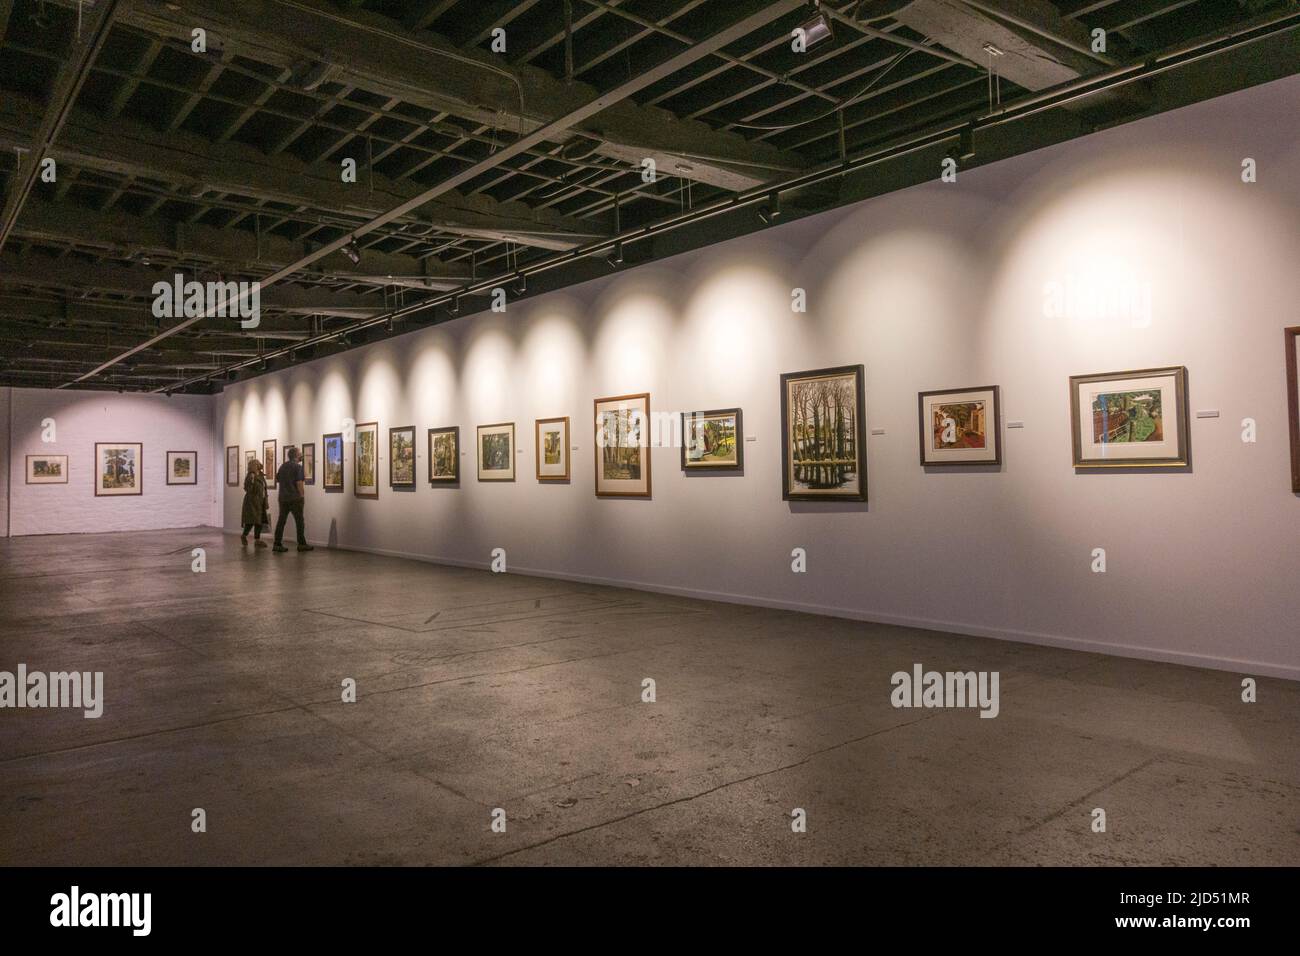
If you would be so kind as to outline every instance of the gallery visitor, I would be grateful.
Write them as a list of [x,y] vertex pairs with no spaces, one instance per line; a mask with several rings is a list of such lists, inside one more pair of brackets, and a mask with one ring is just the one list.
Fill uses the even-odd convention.
[[269,525],[269,498],[262,463],[255,458],[250,458],[247,465],[246,476],[244,480],[244,495],[241,512],[241,522],[243,526],[240,543],[247,546],[249,530],[254,531],[255,547],[265,548],[266,544],[259,539],[263,525]]
[[315,550],[307,542],[304,523],[305,479],[304,470],[300,462],[298,448],[290,446],[286,452],[286,459],[277,472],[276,478],[278,489],[279,513],[275,530],[273,551],[279,553],[287,551],[281,542],[288,515],[293,514],[297,536],[297,548],[299,552]]

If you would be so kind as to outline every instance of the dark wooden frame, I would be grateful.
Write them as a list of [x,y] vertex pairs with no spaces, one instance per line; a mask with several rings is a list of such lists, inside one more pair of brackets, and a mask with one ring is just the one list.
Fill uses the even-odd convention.
[[[57,484],[65,484],[69,483],[70,464],[68,455],[27,455],[25,459],[25,484],[32,485]],[[30,463],[33,458],[47,459],[58,458],[63,458],[63,476],[61,480],[31,481],[31,467]]]
[[[1185,365],[1070,376],[1070,401],[1072,442],[1074,465],[1075,469],[1140,468],[1189,469],[1191,462],[1190,449],[1189,404],[1187,384],[1187,370]],[[1175,378],[1175,399],[1180,441],[1177,458],[1152,459],[1140,457],[1083,461],[1082,456],[1082,438],[1079,421],[1078,385],[1086,383],[1171,375]]]
[[1300,494],[1300,372],[1297,367],[1297,347],[1300,347],[1300,326],[1285,329],[1288,411],[1292,489],[1294,493]]
[[[240,446],[236,445],[225,447],[225,461],[226,473],[225,484],[230,487],[239,487],[241,483],[240,467],[241,463]],[[235,467],[232,471],[230,467],[230,453],[233,449],[235,453]]]
[[[459,426],[445,426],[447,427],[428,428],[427,433],[427,480],[432,484],[457,484],[460,480],[460,473],[459,464],[461,453]],[[434,436],[441,434],[452,434],[456,451],[453,456],[454,474],[449,477],[435,477],[432,472],[434,460],[433,445]]]
[[[303,482],[305,486],[314,486],[316,482],[315,474],[316,470],[316,443],[308,442],[298,446],[300,455],[299,464],[303,467],[304,475]],[[310,447],[312,450],[312,471],[309,476],[306,471],[306,449]]]
[[[535,420],[534,433],[536,472],[536,481],[559,483],[570,482],[571,476],[570,420],[568,416],[557,417]],[[552,475],[542,476],[541,447],[540,434],[542,425],[562,423],[563,427],[564,471],[563,476]]]
[[[143,492],[143,479],[144,465],[143,442],[95,442],[94,447],[94,462],[92,470],[95,497],[118,497],[141,496]],[[100,446],[116,446],[120,447],[133,446],[137,449],[137,485],[135,491],[122,494],[101,493],[99,485],[101,474],[99,467],[99,450]]]
[[[966,467],[982,465],[1002,465],[1002,435],[1000,387],[995,385],[923,391],[918,392],[918,417],[920,444],[919,450],[920,464],[924,467]],[[977,460],[959,461],[927,461],[926,454],[931,434],[925,411],[926,399],[937,396],[972,393],[973,392],[991,392],[993,396],[993,431],[996,441],[996,453],[993,458]]]
[[328,493],[340,493],[344,491],[345,485],[345,444],[342,433],[327,433],[322,435],[322,461],[326,460],[328,443],[332,439],[338,439],[339,449],[340,482],[336,485],[330,485],[323,476],[321,482],[324,491]]
[[[389,478],[390,488],[413,489],[417,487],[417,462],[418,458],[414,441],[416,430],[415,425],[407,426],[389,427]],[[393,438],[395,434],[406,431],[410,433],[412,457],[412,470],[410,482],[395,482],[393,470],[395,463],[395,457],[393,453]]]
[[[198,485],[198,471],[197,451],[181,450],[168,450],[165,454],[165,483],[168,485]],[[194,466],[193,476],[193,480],[189,481],[172,481],[172,470],[170,466],[170,456],[173,454],[184,455],[189,455],[193,457]]]
[[599,439],[601,423],[599,406],[603,403],[614,403],[635,400],[644,400],[646,420],[645,425],[648,431],[651,422],[650,409],[650,392],[598,398],[593,400],[594,449],[593,453],[595,493],[597,497],[618,498],[638,498],[647,499],[652,498],[651,447],[648,443],[642,446],[646,488],[645,492],[600,492],[601,446]]
[[[865,423],[864,366],[860,364],[781,374],[780,378],[781,398],[781,437],[782,457],[781,464],[783,500],[794,501],[867,501],[866,428]],[[807,493],[790,491],[789,411],[788,388],[790,382],[795,380],[848,375],[854,376],[856,394],[855,423],[859,490],[855,492]]]
[[[681,413],[681,470],[685,472],[710,474],[714,472],[743,471],[744,456],[743,416],[740,408],[726,408]],[[732,464],[692,464],[688,462],[686,449],[687,439],[687,419],[699,417],[708,417],[734,416],[736,423],[736,462]]]
[[[518,467],[517,456],[517,430],[514,422],[503,422],[499,423],[476,425],[476,477],[478,481],[487,482],[512,482],[516,480]],[[510,430],[511,439],[510,458],[512,464],[510,477],[483,477],[482,460],[482,449],[481,442],[483,429],[503,428],[508,426]]]
[[[264,475],[268,490],[276,489],[276,471],[278,468],[278,440],[274,439],[269,439],[262,442],[260,461],[263,463]],[[273,468],[268,472],[266,468],[266,452],[268,444],[272,447],[272,460],[274,464]]]
[[[377,422],[367,422],[365,423],[356,423],[354,431],[354,497],[368,499],[377,500],[379,496],[378,469],[378,441],[379,427]],[[358,466],[358,454],[359,442],[357,438],[360,430],[373,428],[375,437],[375,456],[374,469],[375,489],[374,493],[364,493],[359,490],[358,477],[360,473]]]

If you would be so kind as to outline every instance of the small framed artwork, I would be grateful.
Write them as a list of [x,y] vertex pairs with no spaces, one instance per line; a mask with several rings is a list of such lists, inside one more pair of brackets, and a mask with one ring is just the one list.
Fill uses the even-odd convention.
[[477,426],[478,460],[478,469],[477,476],[479,481],[515,481],[515,427],[514,423],[491,424]]
[[459,482],[459,426],[444,427],[428,429],[427,437],[428,443],[428,482],[439,484],[445,483],[452,484]]
[[1082,469],[1132,467],[1190,468],[1186,367],[1179,366],[1070,377],[1074,467]]
[[95,496],[142,495],[142,443],[95,443],[96,472],[95,479]]
[[594,399],[595,441],[595,492],[598,497],[651,498],[651,478],[649,444],[649,392],[629,395]]
[[690,472],[711,472],[743,469],[743,430],[741,409],[734,408],[682,413],[681,469]]
[[1285,330],[1288,409],[1292,491],[1300,495],[1300,327],[1292,327]]
[[301,464],[303,468],[304,478],[304,485],[315,485],[315,453],[316,447],[315,443],[305,443],[300,446],[301,450]]
[[566,482],[570,480],[569,435],[569,417],[535,420],[536,463],[536,477],[539,482]]
[[919,393],[920,463],[926,467],[980,464],[1001,464],[1001,447],[1000,390],[996,385],[970,388],[924,391]]
[[197,484],[197,453],[193,451],[167,451],[166,456],[166,484],[171,485],[192,485]]
[[27,455],[26,460],[26,484],[68,484],[68,455]]
[[323,488],[327,492],[342,492],[344,485],[344,449],[343,438],[341,432],[322,435],[322,446],[324,454]]
[[235,446],[227,446],[225,463],[226,475],[226,485],[234,487],[241,485],[239,446]]
[[247,475],[248,471],[248,463],[251,461],[256,460],[257,456],[257,452],[253,449],[249,449],[244,451],[244,474]]
[[354,493],[356,497],[377,499],[379,497],[378,484],[377,450],[378,423],[360,423],[355,426],[354,464]]
[[291,444],[287,444],[281,448],[281,454],[280,463],[283,464],[289,461],[289,452],[297,447],[297,446]]
[[263,440],[262,447],[262,462],[264,474],[268,489],[276,489],[276,475],[278,466],[277,455],[277,440]]
[[415,467],[415,448],[414,444],[415,426],[390,428],[390,487],[412,489],[416,488]]
[[783,476],[783,499],[808,501],[845,500],[866,501],[864,382],[864,366],[854,365],[780,375],[781,393]]

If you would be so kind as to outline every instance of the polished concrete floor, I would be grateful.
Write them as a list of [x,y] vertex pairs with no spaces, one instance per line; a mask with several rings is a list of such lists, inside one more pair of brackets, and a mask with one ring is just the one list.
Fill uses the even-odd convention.
[[[209,528],[186,531],[0,539],[0,669],[103,671],[105,712],[97,721],[65,710],[0,710],[0,859],[9,864],[1300,864],[1300,684],[1261,679],[1257,704],[1240,702],[1240,675],[979,639],[325,550],[273,556]],[[998,670],[1001,715],[981,720],[975,710],[893,709],[889,675],[917,663],[939,670]],[[207,572],[191,572],[191,548],[206,548]],[[791,832],[792,809],[806,810],[807,833]],[[1093,808],[1106,810],[1106,833],[1092,832]],[[357,682],[357,702],[341,701],[343,679]],[[191,832],[193,809],[206,811],[206,833]],[[656,681],[656,702],[641,702],[643,679]],[[497,807],[505,813],[505,833],[490,827]]]

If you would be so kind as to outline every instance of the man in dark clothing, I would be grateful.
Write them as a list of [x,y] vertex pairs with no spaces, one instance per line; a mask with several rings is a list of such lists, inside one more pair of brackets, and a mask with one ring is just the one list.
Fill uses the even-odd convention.
[[282,544],[283,534],[288,516],[293,515],[297,534],[298,552],[315,550],[307,541],[305,534],[304,513],[304,470],[300,463],[298,450],[291,446],[286,453],[286,459],[277,472],[276,479],[278,490],[279,514],[275,530],[273,551],[281,553],[288,551]]

